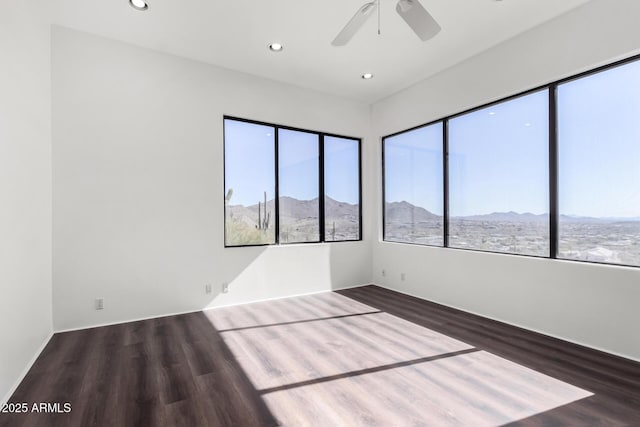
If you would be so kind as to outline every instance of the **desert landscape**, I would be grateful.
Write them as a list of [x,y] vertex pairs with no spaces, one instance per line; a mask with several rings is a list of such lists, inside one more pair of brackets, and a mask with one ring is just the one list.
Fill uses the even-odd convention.
[[[496,212],[485,215],[452,217],[449,226],[449,246],[454,248],[475,249],[495,252],[542,256],[549,256],[549,218],[547,214],[535,215],[530,213]],[[559,223],[559,258],[630,265],[640,265],[640,218],[603,218],[581,217],[561,215]],[[392,202],[386,204],[385,223],[385,241],[402,242],[443,246],[443,222],[442,217],[407,202]]]
[[[237,246],[275,243],[274,199],[248,206],[238,205],[228,205],[226,211],[226,246]],[[280,244],[310,242],[318,242],[320,238],[319,233],[319,199],[301,200],[285,196],[279,198]],[[359,205],[337,201],[329,197],[325,197],[325,241],[359,240]],[[268,220],[265,225],[265,214]]]

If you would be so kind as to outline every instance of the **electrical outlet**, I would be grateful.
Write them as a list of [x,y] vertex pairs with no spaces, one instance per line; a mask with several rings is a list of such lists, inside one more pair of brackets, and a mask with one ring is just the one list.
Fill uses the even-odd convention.
[[104,298],[96,298],[94,302],[95,311],[96,310],[103,310],[104,308]]
[[210,284],[206,284],[205,287],[205,293],[207,294],[211,294],[212,292],[212,285]]
[[229,291],[229,284],[227,283],[223,283],[222,286],[222,292],[224,293],[228,293]]
[[401,273],[401,281],[405,281],[405,273]]
[[381,273],[383,277],[386,277],[386,270],[384,269],[382,269]]

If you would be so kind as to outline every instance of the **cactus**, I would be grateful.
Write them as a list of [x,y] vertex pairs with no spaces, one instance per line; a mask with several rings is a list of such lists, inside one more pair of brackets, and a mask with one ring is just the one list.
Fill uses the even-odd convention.
[[225,197],[225,203],[228,204],[233,194],[233,189],[231,188],[230,187]]
[[267,214],[267,194],[265,190],[264,193],[264,213],[265,211],[264,220],[263,229],[266,230],[268,229],[270,220],[271,212],[268,212]]
[[256,228],[260,230],[268,230],[271,216],[271,212],[267,212],[267,195],[265,190],[264,195],[264,203],[258,201],[258,222]]
[[264,210],[263,221],[261,229],[266,230],[267,228],[265,225],[267,214],[267,203],[266,190],[264,193],[264,205],[263,203]]
[[265,217],[264,222],[263,228],[266,230],[269,228],[269,224],[271,215],[271,212],[268,212]]
[[229,203],[231,198],[233,194],[233,189],[231,188],[230,187],[226,195],[225,196],[225,212],[228,212],[230,218],[233,218],[233,212],[229,211],[228,210]]

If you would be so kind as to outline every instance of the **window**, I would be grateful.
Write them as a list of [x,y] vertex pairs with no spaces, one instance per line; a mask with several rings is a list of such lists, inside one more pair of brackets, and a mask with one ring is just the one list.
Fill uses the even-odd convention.
[[274,204],[275,192],[275,127],[232,120],[225,120],[224,132],[225,148],[225,246],[233,246],[275,244],[275,208]]
[[558,258],[640,266],[640,62],[633,62],[559,85],[557,98],[558,112],[558,182],[559,216],[558,235],[559,239]]
[[359,240],[361,235],[360,222],[361,213],[360,202],[360,144],[359,140],[350,139],[331,136],[325,136],[324,141],[324,181],[325,241],[338,241]]
[[449,243],[451,247],[507,253],[543,256],[549,256],[549,200],[548,167],[549,163],[548,120],[549,92],[545,90],[497,104],[456,117],[449,121]]
[[383,138],[384,241],[414,243],[465,249],[640,267],[640,101],[640,55],[518,95],[419,127]]
[[320,133],[225,117],[224,121],[225,211],[225,247],[355,240],[361,240],[360,165],[360,139],[332,136]]
[[288,130],[279,130],[278,138],[279,172],[279,219],[280,243],[315,242],[320,242],[319,218],[320,212],[319,189],[319,135],[311,133]]
[[443,206],[443,123],[439,122],[434,124],[390,137],[385,138],[383,143],[384,165],[384,241],[413,243],[440,246],[444,246]]

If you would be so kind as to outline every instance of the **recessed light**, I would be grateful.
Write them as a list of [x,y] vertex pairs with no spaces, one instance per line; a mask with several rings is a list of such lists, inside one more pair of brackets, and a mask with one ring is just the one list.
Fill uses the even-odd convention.
[[129,0],[130,5],[135,9],[141,11],[147,10],[148,9],[148,5],[146,1],[144,0]]
[[496,114],[494,111],[492,111],[488,113],[491,117],[492,116]]
[[531,125],[531,123],[528,123],[528,122],[523,125],[526,127],[530,127]]
[[283,50],[283,45],[279,43],[272,43],[268,46],[271,51],[278,52]]
[[371,73],[366,73],[362,75],[361,78],[366,80],[371,79],[373,78],[373,74]]

